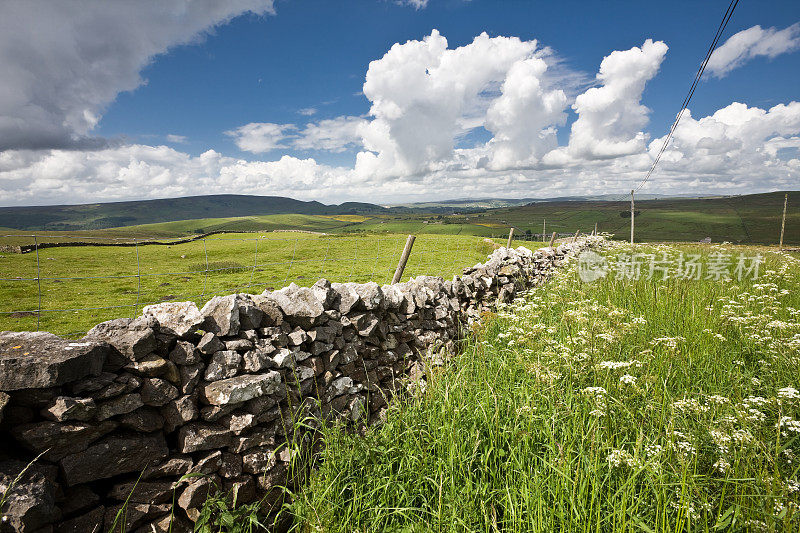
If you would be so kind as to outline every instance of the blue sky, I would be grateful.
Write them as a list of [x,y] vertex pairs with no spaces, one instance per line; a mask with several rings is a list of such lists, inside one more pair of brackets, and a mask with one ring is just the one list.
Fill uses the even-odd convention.
[[[86,1],[57,4],[45,1],[11,2],[4,6],[7,36],[0,38],[0,64],[26,82],[0,81],[0,134],[6,125],[11,143],[0,147],[0,191],[29,203],[58,203],[186,195],[199,191],[289,195],[305,199],[400,201],[470,196],[539,196],[626,191],[647,171],[656,142],[667,132],[727,5],[725,1],[691,2],[567,2],[430,0],[423,7],[387,1],[294,1],[242,0],[211,8],[207,1],[126,4]],[[727,108],[725,117],[689,125],[660,165],[667,169],[655,175],[649,192],[742,193],[796,187],[800,176],[797,149],[800,132],[800,74],[800,3],[741,1],[720,43],[742,31],[741,42],[732,42],[727,50],[739,58],[728,71],[707,72],[689,108],[695,120]],[[450,105],[446,93],[460,86],[459,73],[449,73],[427,89],[392,78],[392,70],[376,72],[372,101],[362,93],[368,68],[394,46],[431,37],[434,29],[446,40],[448,52],[463,47],[462,72],[488,70],[476,95],[466,97],[462,107],[419,128],[436,130],[416,141],[407,129]],[[533,68],[524,74],[561,103],[546,112],[521,92],[507,104],[505,122],[487,131],[487,108],[500,96],[514,64],[542,60],[546,73]],[[641,50],[647,38],[658,44],[648,54],[619,56],[640,73],[644,90],[617,89],[584,97],[585,124],[574,130],[581,93],[604,84],[595,77],[605,57],[616,51]],[[483,31],[491,38],[514,37],[523,43],[536,40],[537,47],[513,51],[507,67],[494,72],[470,45]],[[336,140],[324,144],[307,134],[306,125],[335,129]],[[541,146],[520,130],[531,120],[547,139]],[[608,108],[592,120],[589,100],[600,97]],[[48,34],[47,27],[65,22],[80,31]],[[408,46],[396,60],[412,63],[418,59]],[[397,118],[388,106],[403,101]],[[380,127],[383,133],[364,133],[363,127]],[[752,155],[776,152],[772,159]],[[80,35],[99,28],[94,38]],[[28,108],[46,110],[25,116]],[[357,153],[369,155],[357,164]],[[734,101],[746,107],[729,108]]]

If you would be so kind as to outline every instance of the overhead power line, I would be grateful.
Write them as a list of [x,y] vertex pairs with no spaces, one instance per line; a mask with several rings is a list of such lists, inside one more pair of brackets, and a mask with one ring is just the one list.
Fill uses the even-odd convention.
[[[638,191],[648,182],[667,147],[672,137],[683,114],[687,108],[710,59],[718,44],[735,9],[738,4],[739,0],[731,0],[725,13],[718,27],[715,35],[700,67],[696,74],[692,84],[672,125],[656,157],[646,175],[634,190]],[[627,197],[627,195],[622,195],[620,200]]]

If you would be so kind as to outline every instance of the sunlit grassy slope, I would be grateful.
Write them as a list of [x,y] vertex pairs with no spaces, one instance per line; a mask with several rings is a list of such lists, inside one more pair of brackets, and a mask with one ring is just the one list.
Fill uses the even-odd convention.
[[[38,328],[58,333],[82,333],[102,320],[139,314],[143,305],[165,301],[193,300],[201,305],[213,295],[237,292],[259,292],[282,287],[292,282],[308,286],[322,277],[339,282],[349,281],[386,283],[390,281],[406,239],[404,234],[372,235],[325,235],[291,232],[222,234],[183,244],[168,246],[109,247],[91,246],[46,248],[39,251],[37,271],[37,254],[0,253],[0,330],[34,330]],[[492,247],[477,237],[469,235],[419,235],[403,278],[424,274],[451,277],[463,268],[485,260]],[[515,241],[515,245],[530,244]]]
[[[617,280],[614,276],[592,283],[581,283],[574,266],[563,270],[548,284],[489,317],[463,352],[442,366],[428,369],[427,392],[391,406],[386,423],[360,436],[332,427],[325,429],[325,447],[310,485],[300,492],[293,508],[299,531],[502,531],[579,532],[800,531],[800,260],[766,251],[767,262],[758,280]],[[764,250],[638,246],[636,252],[664,254],[676,261],[680,253],[754,253]]]

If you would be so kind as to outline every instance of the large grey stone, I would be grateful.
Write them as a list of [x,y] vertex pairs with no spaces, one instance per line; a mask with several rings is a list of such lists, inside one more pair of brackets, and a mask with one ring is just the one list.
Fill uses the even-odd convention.
[[166,426],[165,431],[170,432],[179,427],[199,417],[199,411],[194,396],[196,395],[185,395],[168,403],[161,408],[161,412],[166,422]]
[[264,374],[250,375],[243,375],[207,384],[203,389],[203,396],[208,403],[219,406],[243,402],[260,396],[272,394],[277,391],[280,380],[280,374],[276,371],[271,371]]
[[206,369],[205,378],[208,381],[216,381],[222,379],[231,378],[237,374],[242,360],[242,355],[235,351],[224,350],[215,353]]
[[[55,504],[57,488],[53,482],[49,480],[46,472],[35,464],[30,467],[22,474],[27,466],[26,462],[13,460],[0,461],[0,494],[4,501],[0,531],[34,532],[50,524],[59,518],[60,513]],[[15,479],[19,475],[23,476],[15,484]]]
[[374,281],[362,284],[355,284],[353,287],[358,294],[361,302],[364,308],[369,311],[382,307],[384,302],[384,296],[380,287]]
[[43,409],[41,414],[46,418],[62,422],[71,420],[80,421],[87,421],[93,417],[97,409],[94,400],[90,398],[86,398],[59,396],[52,400],[45,409]]
[[148,378],[144,380],[141,391],[141,398],[144,404],[150,406],[159,407],[178,397],[179,393],[178,389],[164,380],[157,378]]
[[85,377],[99,375],[111,348],[101,343],[93,342],[71,342],[46,332],[0,332],[0,390],[5,391],[56,386],[79,380]]
[[116,319],[98,324],[87,333],[85,340],[106,342],[114,347],[126,358],[130,360],[138,360],[152,352],[157,348],[158,342],[155,336],[155,331],[158,327],[158,322],[153,316],[141,316],[134,319],[126,318]]
[[337,309],[342,315],[346,314],[360,302],[360,296],[354,287],[358,284],[352,283],[332,283],[332,289],[337,295],[336,301]]
[[192,422],[180,428],[178,436],[178,442],[181,453],[190,453],[198,451],[210,450],[223,448],[232,445],[233,435],[228,428],[215,425]]
[[224,296],[215,296],[205,304],[200,312],[205,318],[204,325],[204,329],[220,336],[237,335],[240,326],[238,294]]
[[160,331],[172,334],[181,337],[185,337],[195,332],[202,324],[204,319],[194,302],[168,302],[145,306],[142,313],[146,316],[152,316],[158,321]]
[[60,462],[66,483],[71,486],[82,483],[108,478],[121,474],[141,471],[145,468],[164,459],[168,454],[167,445],[162,433],[145,435],[117,436],[108,437],[92,445],[84,451],[64,457]]
[[10,401],[10,397],[7,393],[1,392],[0,393],[0,422],[2,422],[3,418],[3,413],[6,407],[9,403]]
[[12,435],[25,447],[37,454],[46,451],[43,457],[48,460],[57,461],[67,455],[77,453],[84,450],[94,441],[115,429],[119,425],[111,420],[97,425],[77,422],[57,422],[47,421],[35,423],[18,425],[11,430]]
[[226,349],[224,345],[215,334],[211,332],[206,332],[198,343],[197,349],[203,354],[209,355],[221,350]]
[[269,295],[277,304],[283,313],[289,321],[307,328],[312,326],[320,322],[325,310],[324,306],[324,302],[320,300],[312,288],[304,287],[299,287],[293,283],[290,286],[274,292]]
[[192,343],[184,341],[179,341],[170,353],[169,356],[169,360],[178,365],[194,365],[202,360],[198,351]]
[[96,418],[101,421],[116,416],[129,413],[143,406],[144,404],[139,393],[134,393],[118,397],[98,405],[97,408]]

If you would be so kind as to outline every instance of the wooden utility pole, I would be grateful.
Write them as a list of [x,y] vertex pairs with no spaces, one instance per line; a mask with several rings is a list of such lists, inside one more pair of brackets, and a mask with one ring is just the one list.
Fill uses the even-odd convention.
[[412,249],[415,239],[415,235],[409,235],[406,242],[405,246],[398,264],[392,280],[392,284],[398,283],[401,279],[404,270]]
[[551,247],[553,246],[556,238],[556,232],[553,232],[549,245]]
[[507,248],[511,248],[512,240],[514,234],[514,230],[513,226],[510,230],[507,243]]
[[630,216],[631,220],[630,231],[630,244],[633,245],[634,243],[634,220],[635,216],[634,205],[634,190],[631,190],[631,201]]
[[543,218],[543,225],[542,242],[544,243],[546,239],[546,218]]
[[782,251],[783,245],[784,235],[785,223],[788,201],[788,193],[786,193],[785,198],[783,212],[781,227],[780,240],[779,247],[779,251]]

